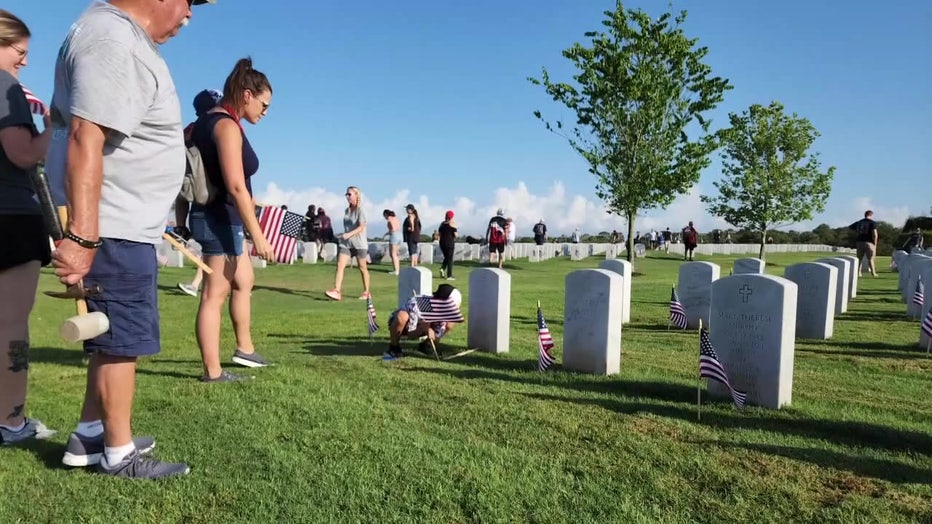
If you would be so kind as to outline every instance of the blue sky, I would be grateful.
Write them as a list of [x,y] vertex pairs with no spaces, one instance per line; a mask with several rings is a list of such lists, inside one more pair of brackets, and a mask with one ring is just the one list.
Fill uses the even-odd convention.
[[[622,218],[605,215],[586,165],[562,138],[547,132],[532,114],[536,108],[553,117],[571,116],[525,79],[546,66],[556,80],[569,80],[572,71],[560,52],[600,25],[603,10],[614,8],[614,0],[474,0],[467,2],[357,0],[353,1],[218,0],[217,5],[197,7],[190,25],[163,48],[182,99],[186,119],[194,118],[190,100],[203,87],[219,88],[237,59],[248,54],[273,83],[274,96],[268,118],[246,130],[261,159],[261,169],[254,181],[258,200],[303,209],[310,203],[325,205],[332,216],[341,214],[347,184],[362,188],[370,214],[388,207],[400,212],[407,201],[417,204],[426,223],[439,222],[445,209],[454,209],[465,232],[478,231],[494,210],[502,206],[523,230],[544,216],[553,232],[607,230],[624,227]],[[735,86],[713,115],[713,127],[726,125],[728,112],[740,112],[753,103],[782,102],[788,110],[810,119],[823,136],[814,144],[824,164],[838,168],[827,210],[804,228],[825,222],[834,226],[851,223],[869,206],[879,219],[901,225],[906,216],[927,213],[932,201],[920,187],[932,175],[932,118],[930,56],[932,49],[932,2],[917,0],[822,2],[797,1],[757,2],[692,0],[675,2],[674,10],[687,9],[686,32],[711,49],[707,61]],[[55,54],[70,25],[90,2],[82,0],[7,0],[5,7],[25,20],[33,32],[29,65],[20,79],[42,98],[50,99]],[[665,211],[652,211],[639,218],[637,229],[679,227],[692,218],[703,231],[725,224],[706,213],[697,195],[710,192],[721,171],[717,158],[691,193],[680,198]],[[626,3],[656,15],[669,4],[664,1]],[[381,230],[382,222],[371,216],[370,237]]]

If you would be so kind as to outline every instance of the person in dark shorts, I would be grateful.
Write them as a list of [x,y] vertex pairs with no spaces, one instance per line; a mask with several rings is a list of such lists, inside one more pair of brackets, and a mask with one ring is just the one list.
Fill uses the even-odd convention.
[[40,134],[34,124],[30,105],[18,80],[19,69],[26,66],[30,32],[26,25],[10,12],[0,9],[0,33],[10,40],[0,40],[0,115],[0,233],[4,241],[0,244],[0,289],[4,290],[0,304],[0,445],[8,445],[33,439],[44,439],[54,435],[39,420],[25,417],[29,360],[29,343],[28,320],[35,301],[41,265],[48,265],[51,256],[48,237],[29,174],[45,156],[51,136],[51,122],[48,109],[40,107],[45,127]]
[[494,264],[492,257],[493,253],[497,255],[497,261],[499,270],[503,267],[504,252],[507,239],[507,222],[502,209],[498,209],[495,216],[490,219],[486,234],[486,238],[489,250],[489,259],[490,265]]
[[84,404],[77,430],[70,435],[63,462],[73,467],[96,464],[100,473],[127,478],[158,478],[189,473],[187,464],[165,462],[144,456],[155,445],[151,438],[133,439],[131,425],[137,358],[159,353],[160,342],[155,245],[161,242],[165,218],[180,188],[186,167],[180,104],[171,74],[156,45],[169,41],[192,14],[191,7],[209,0],[167,5],[160,0],[124,0],[91,4],[72,26],[60,49],[56,63],[52,107],[53,136],[45,164],[56,202],[70,206],[65,238],[52,256],[56,274],[64,284],[98,284],[103,291],[87,298],[88,311],[101,311],[110,318],[111,330],[83,344],[91,356]]
[[413,204],[407,204],[406,209],[407,216],[402,225],[403,239],[407,246],[412,268],[418,266],[419,260],[419,245],[422,229],[422,225],[417,210]]
[[876,249],[878,238],[878,231],[876,222],[872,219],[873,215],[872,210],[867,210],[864,214],[864,218],[850,225],[849,229],[856,231],[857,235],[856,242],[856,255],[858,259],[859,267],[859,273],[863,274],[863,262],[866,257],[869,271],[873,278],[877,276],[875,263]]

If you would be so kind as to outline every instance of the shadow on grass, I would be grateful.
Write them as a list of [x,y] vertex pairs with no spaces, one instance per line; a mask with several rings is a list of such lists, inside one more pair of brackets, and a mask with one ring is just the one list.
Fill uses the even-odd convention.
[[298,290],[280,287],[260,285],[254,285],[253,290],[256,291],[270,291],[285,294],[316,298],[324,300],[328,300],[325,298],[319,297],[309,291],[303,290]]
[[[803,346],[814,346],[829,349],[825,353],[836,352],[843,355],[843,351],[853,349],[866,350],[880,350],[903,351],[905,354],[917,351],[917,345],[912,343],[906,344],[894,344],[876,341],[860,342],[853,341],[851,342],[845,342],[842,347],[836,342],[829,340],[806,340]],[[805,351],[806,347],[802,347],[801,350]],[[864,352],[870,355],[869,351]]]
[[896,289],[888,290],[864,290],[858,289],[857,294],[858,297],[863,295],[870,296],[879,296],[896,295],[900,295],[900,291]]
[[66,449],[65,445],[47,440],[30,440],[16,445],[32,453],[41,460],[45,467],[51,470],[63,470],[67,469],[62,463],[62,458]]
[[317,356],[374,356],[381,355],[388,346],[386,337],[375,337],[371,340],[367,337],[360,337],[362,338],[338,340],[323,340],[307,339],[304,343],[303,351]]
[[911,319],[907,316],[905,311],[901,312],[875,311],[876,312],[866,311],[849,311],[838,317],[839,320],[858,321],[870,321],[893,322],[897,321],[906,322],[916,322],[917,320]]
[[[932,436],[922,432],[899,429],[870,423],[801,418],[770,412],[757,416],[753,411],[743,414],[714,412],[704,413],[701,421],[697,421],[695,408],[684,408],[673,406],[605,399],[570,398],[550,395],[530,395],[536,398],[565,401],[573,401],[583,404],[593,404],[619,413],[630,414],[646,412],[661,416],[678,419],[705,426],[724,430],[741,429],[772,432],[782,435],[793,435],[860,447],[900,452],[909,452],[932,455]],[[681,402],[694,400],[695,389],[671,384],[674,394],[668,399],[659,396],[657,391],[647,388],[643,391],[648,397]],[[619,386],[620,392],[625,392],[626,386]],[[633,383],[637,385],[654,383]],[[720,399],[723,404],[728,402]]]
[[863,477],[871,477],[893,483],[923,483],[929,481],[930,471],[892,461],[860,456],[856,456],[820,449],[758,444],[734,444],[718,442],[696,442],[704,446],[714,446],[744,449],[810,463],[825,468],[846,470]]
[[88,360],[86,355],[81,349],[75,348],[61,348],[35,347],[29,349],[29,358],[30,362],[55,364],[65,366],[86,367]]
[[924,350],[910,353],[904,351],[902,352],[885,351],[881,350],[875,351],[840,351],[805,349],[797,349],[798,352],[830,356],[846,356],[863,357],[884,358],[906,360],[915,360],[921,357],[925,357]]
[[697,336],[696,330],[687,330],[679,329],[667,323],[631,323],[623,326],[623,332],[626,330],[653,331],[659,331],[664,332],[668,331],[672,333],[682,333],[689,334],[693,336]]

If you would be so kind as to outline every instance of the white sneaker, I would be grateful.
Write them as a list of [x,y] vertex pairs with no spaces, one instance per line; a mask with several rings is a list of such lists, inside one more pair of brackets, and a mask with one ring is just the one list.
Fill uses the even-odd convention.
[[190,285],[182,283],[177,284],[177,286],[181,291],[190,296],[197,297],[198,293],[197,289]]

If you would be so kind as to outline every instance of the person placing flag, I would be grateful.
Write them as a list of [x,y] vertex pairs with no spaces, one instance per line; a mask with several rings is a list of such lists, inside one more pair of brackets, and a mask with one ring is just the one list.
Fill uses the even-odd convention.
[[686,329],[688,324],[685,310],[676,293],[675,287],[671,287],[671,294],[669,312],[669,321],[675,326],[680,329]]
[[538,371],[541,372],[545,371],[556,362],[555,357],[550,353],[554,346],[554,342],[549,329],[544,318],[539,300],[538,302],[537,314],[538,336]]
[[451,284],[441,284],[432,295],[413,296],[403,307],[393,311],[389,317],[389,326],[390,342],[388,350],[383,354],[383,360],[394,360],[404,356],[400,343],[402,338],[413,338],[428,337],[417,347],[420,352],[429,354],[428,349],[432,343],[442,338],[454,328],[455,324],[465,322],[460,309],[463,295]]
[[711,343],[708,330],[700,327],[699,379],[705,378],[717,381],[726,386],[730,392],[735,406],[739,409],[743,409],[747,397],[747,393],[737,390],[732,386],[722,363],[719,361],[718,356]]

